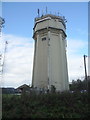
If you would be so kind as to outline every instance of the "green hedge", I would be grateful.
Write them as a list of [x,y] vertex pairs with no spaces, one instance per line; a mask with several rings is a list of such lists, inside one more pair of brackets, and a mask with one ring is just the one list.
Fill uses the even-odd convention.
[[58,93],[40,94],[39,95],[33,94],[22,94],[21,96],[15,95],[3,95],[3,102],[2,107],[3,105],[2,114],[3,112],[2,117],[4,119],[12,118],[10,119],[17,118],[86,118],[88,117],[90,113],[88,107],[88,97],[87,93],[83,93],[77,92],[73,93],[65,92],[63,93]]
[[15,95],[3,95],[3,102],[2,107],[3,105],[2,112],[2,118],[5,119],[12,118],[10,119],[17,118],[15,119],[20,118],[20,119],[23,118],[87,118],[89,116],[90,112],[88,108],[88,94],[86,93],[74,92],[76,93],[63,92],[65,93],[57,93],[39,94],[40,95],[32,94],[22,94],[21,96]]

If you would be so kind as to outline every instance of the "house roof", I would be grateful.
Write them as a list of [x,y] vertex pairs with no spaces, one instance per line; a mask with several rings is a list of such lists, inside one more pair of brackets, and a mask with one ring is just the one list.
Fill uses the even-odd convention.
[[28,88],[30,88],[30,86],[25,84],[24,84],[20,86],[16,89]]

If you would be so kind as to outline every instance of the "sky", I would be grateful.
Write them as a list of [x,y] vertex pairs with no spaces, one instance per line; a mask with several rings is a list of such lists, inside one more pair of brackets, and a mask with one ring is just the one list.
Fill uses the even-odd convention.
[[2,16],[5,20],[4,28],[2,30],[2,39],[0,36],[0,50],[3,54],[5,45],[5,41],[9,41],[8,42],[7,48],[5,56],[4,68],[3,66],[4,72],[2,82],[2,86],[5,87],[15,87],[15,88],[23,84],[31,84],[32,78],[33,63],[34,49],[34,41],[32,37],[33,36],[34,18],[37,17],[37,10],[39,7],[40,11],[40,15],[45,14],[46,14],[46,5],[48,13],[55,14],[53,15],[58,15],[58,11],[60,16],[64,16],[67,20],[66,26],[67,26],[66,32],[67,36],[66,41],[67,39],[67,60],[68,66],[69,82],[71,82],[74,78],[74,80],[79,79],[83,79],[84,77],[84,69],[83,56],[84,54],[88,55],[88,3],[86,2],[10,2],[3,2],[2,5]]

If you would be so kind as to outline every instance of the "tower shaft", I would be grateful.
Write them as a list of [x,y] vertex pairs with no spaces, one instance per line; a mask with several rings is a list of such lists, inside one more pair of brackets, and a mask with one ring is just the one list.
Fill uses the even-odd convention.
[[35,19],[34,33],[33,37],[35,41],[34,61],[33,70],[33,76],[32,83],[33,87],[37,87],[39,89],[43,88],[46,89],[51,89],[52,84],[55,87],[57,91],[62,91],[67,90],[69,89],[68,78],[67,62],[66,55],[66,35],[65,31],[66,27],[64,21],[59,17],[52,15],[45,15],[45,16],[38,18]]

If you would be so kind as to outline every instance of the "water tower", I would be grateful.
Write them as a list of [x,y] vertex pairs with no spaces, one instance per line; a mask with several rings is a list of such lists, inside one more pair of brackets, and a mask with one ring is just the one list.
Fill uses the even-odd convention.
[[35,88],[39,89],[43,89],[47,90],[47,89],[51,90],[51,86],[54,86],[58,92],[59,91],[69,90],[68,73],[67,65],[66,48],[66,35],[67,37],[65,30],[66,32],[66,26],[64,17],[62,17],[50,14],[46,14],[48,15],[43,15],[40,17],[35,18],[35,22],[33,30],[34,30],[33,37],[35,41],[34,57],[33,68],[32,86]]

